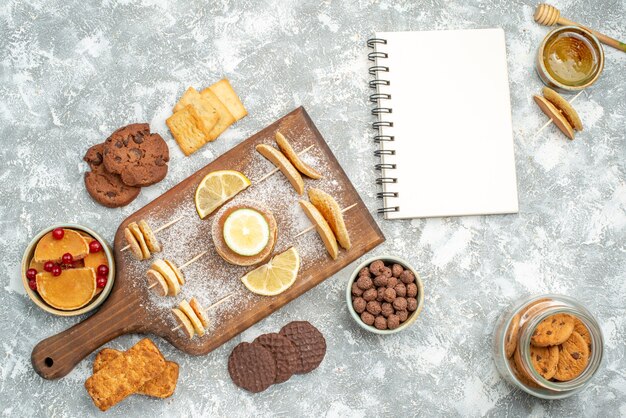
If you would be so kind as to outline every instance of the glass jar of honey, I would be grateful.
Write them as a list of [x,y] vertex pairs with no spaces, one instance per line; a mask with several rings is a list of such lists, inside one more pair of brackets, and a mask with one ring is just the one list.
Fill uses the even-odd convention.
[[545,38],[539,48],[536,63],[537,72],[544,83],[550,87],[563,92],[572,92],[581,90],[593,84],[598,78],[604,67],[604,53],[601,45],[595,36],[585,29],[573,26],[564,26],[552,30]]

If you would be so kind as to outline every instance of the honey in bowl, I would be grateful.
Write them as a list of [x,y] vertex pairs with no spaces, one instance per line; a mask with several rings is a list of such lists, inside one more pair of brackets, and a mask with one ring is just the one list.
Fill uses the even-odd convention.
[[598,40],[589,32],[581,28],[564,26],[553,30],[546,36],[539,49],[537,59],[537,71],[543,82],[550,87],[563,91],[576,91],[588,87],[596,81],[603,68],[604,62],[603,50]]
[[574,86],[585,84],[589,79],[593,77],[598,67],[598,59],[595,51],[588,40],[576,33],[562,33],[557,36],[549,40],[544,47],[543,56],[544,64],[548,72],[558,81],[564,84]]

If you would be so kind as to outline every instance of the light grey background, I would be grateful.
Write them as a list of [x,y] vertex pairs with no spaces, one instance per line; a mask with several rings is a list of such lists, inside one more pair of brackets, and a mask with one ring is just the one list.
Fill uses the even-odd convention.
[[[83,388],[93,356],[60,381],[44,381],[30,366],[30,350],[40,339],[63,330],[79,320],[53,317],[38,309],[22,292],[19,274],[19,260],[30,237],[53,222],[70,221],[89,225],[111,240],[120,221],[237,143],[299,105],[304,105],[372,212],[377,208],[374,164],[365,41],[376,30],[413,30],[502,26],[506,32],[520,203],[520,215],[379,222],[388,240],[372,254],[393,254],[410,260],[423,275],[426,289],[425,311],[412,328],[396,336],[380,337],[365,333],[353,323],[345,307],[344,288],[352,268],[344,270],[206,357],[195,358],[179,352],[163,341],[156,340],[165,355],[182,365],[176,394],[166,401],[134,396],[112,409],[108,416],[240,416],[261,415],[310,416],[522,416],[626,416],[626,185],[625,181],[626,55],[606,47],[606,69],[596,84],[574,101],[586,128],[570,143],[552,125],[537,134],[546,120],[531,99],[542,87],[533,69],[534,52],[548,29],[532,22],[535,1],[417,1],[301,2],[125,0],[86,1],[80,0],[4,1],[0,6],[0,208],[2,227],[0,231],[0,412],[6,416],[100,416]],[[563,293],[579,299],[598,317],[606,340],[604,365],[590,386],[575,398],[551,402],[537,400],[507,385],[498,375],[489,351],[494,324],[500,312],[517,298],[545,292]],[[82,157],[89,146],[102,141],[118,126],[145,120],[168,141],[172,155],[169,174],[163,182],[143,190],[138,199],[125,208],[113,210],[95,204],[84,190]],[[232,385],[226,370],[227,357],[234,345],[297,319],[311,320],[327,337],[328,353],[320,369],[254,396]],[[249,116],[190,158],[183,157],[164,124],[174,102],[189,85],[201,88],[225,76],[230,79],[249,109]],[[624,0],[590,2],[556,1],[564,15],[626,41]],[[140,337],[128,336],[112,341],[111,346],[125,350]]]

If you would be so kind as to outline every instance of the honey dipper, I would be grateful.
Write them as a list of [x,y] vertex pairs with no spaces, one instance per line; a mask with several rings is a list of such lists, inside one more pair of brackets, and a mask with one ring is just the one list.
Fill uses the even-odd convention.
[[577,26],[590,32],[595,36],[603,43],[626,53],[626,44],[589,28],[578,23],[572,21],[561,16],[559,9],[548,4],[542,3],[537,6],[534,15],[534,20],[541,25],[549,26],[553,26],[556,24],[564,26]]

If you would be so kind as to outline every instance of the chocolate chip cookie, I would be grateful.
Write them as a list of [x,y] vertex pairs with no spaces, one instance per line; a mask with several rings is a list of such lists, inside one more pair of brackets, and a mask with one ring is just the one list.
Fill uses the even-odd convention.
[[129,186],[149,186],[162,180],[166,175],[168,170],[169,152],[168,146],[158,133],[150,133],[150,129],[147,123],[129,124],[117,130],[105,141],[103,156],[104,164],[108,172],[119,174],[123,183]]
[[127,205],[139,195],[140,191],[140,187],[129,186],[124,183],[119,175],[107,171],[103,162],[103,156],[104,144],[98,144],[91,147],[84,156],[84,160],[89,164],[91,171],[85,173],[84,179],[86,188],[91,197],[99,203],[105,206],[113,208]]
[[557,370],[557,366],[559,359],[559,346],[537,347],[530,345],[530,355],[533,368],[543,377],[547,380],[551,379],[555,374]]
[[539,347],[544,347],[552,345],[559,345],[566,341],[570,336],[574,328],[574,317],[568,314],[556,314],[548,317],[538,324],[532,335],[531,340],[532,345]]
[[557,367],[554,377],[556,380],[563,381],[567,381],[577,378],[585,369],[589,361],[589,349],[587,344],[581,335],[575,331],[573,331],[567,341],[559,346],[559,355]]

